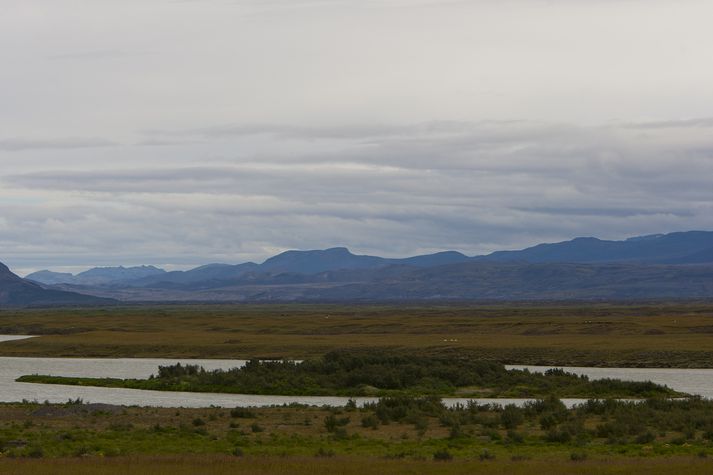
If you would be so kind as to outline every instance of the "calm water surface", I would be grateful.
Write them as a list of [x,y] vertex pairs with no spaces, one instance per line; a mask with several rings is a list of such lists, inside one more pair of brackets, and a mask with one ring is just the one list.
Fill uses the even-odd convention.
[[[686,369],[664,368],[607,368],[585,367],[560,367],[566,371],[587,376],[591,379],[611,378],[632,381],[650,381],[667,386],[675,390],[702,396],[706,398],[713,398],[713,369]],[[543,372],[553,367],[541,366],[516,366],[506,365],[506,369],[528,369],[534,372]]]
[[[172,365],[176,363],[200,365],[207,369],[228,369],[244,365],[246,360],[158,359],[130,358],[122,359],[96,358],[56,358],[0,357],[0,402],[16,402],[24,399],[62,403],[70,399],[80,398],[87,402],[132,405],[170,407],[207,407],[213,405],[222,407],[279,405],[293,403],[336,406],[345,405],[349,398],[342,397],[294,396],[277,396],[155,391],[115,388],[85,387],[65,385],[52,385],[15,382],[16,377],[28,374],[44,374],[60,376],[138,378],[145,378],[156,372],[158,366]],[[522,404],[528,399],[478,399],[479,403]],[[447,398],[446,405],[464,404],[470,399],[462,398]],[[378,398],[354,398],[358,404],[373,402]],[[579,399],[563,400],[566,404],[571,405],[584,401]]]
[[18,340],[32,338],[35,336],[29,335],[0,335],[0,342]]

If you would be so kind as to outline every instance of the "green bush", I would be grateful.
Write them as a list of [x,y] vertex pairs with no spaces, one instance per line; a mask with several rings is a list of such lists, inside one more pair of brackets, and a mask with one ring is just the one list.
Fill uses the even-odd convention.
[[523,423],[524,419],[523,410],[514,405],[510,404],[510,405],[505,406],[500,416],[501,423],[505,429],[514,429]]
[[438,461],[449,461],[453,459],[453,457],[451,453],[446,449],[441,449],[433,453],[433,460]]
[[230,416],[233,418],[256,418],[255,412],[248,408],[236,407],[230,411]]
[[484,449],[480,452],[479,456],[479,460],[482,461],[494,460],[496,457],[495,455],[491,453],[488,449]]

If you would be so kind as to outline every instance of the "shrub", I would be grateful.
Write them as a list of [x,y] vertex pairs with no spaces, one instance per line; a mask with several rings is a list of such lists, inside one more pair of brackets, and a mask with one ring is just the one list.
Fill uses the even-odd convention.
[[566,443],[570,442],[571,438],[570,433],[564,430],[553,428],[546,434],[545,439],[547,442],[562,443]]
[[479,456],[479,460],[482,461],[494,460],[496,457],[495,455],[491,453],[488,449],[484,449],[480,452]]
[[44,457],[44,451],[42,447],[40,446],[32,446],[27,449],[26,455],[31,458],[40,458]]
[[248,408],[236,407],[230,411],[230,416],[234,418],[255,418],[256,416],[254,412]]
[[501,423],[505,429],[514,429],[521,424],[524,420],[523,410],[519,408],[514,405],[510,404],[505,407],[500,415],[500,419]]
[[451,428],[449,436],[449,438],[454,439],[463,436],[463,432],[461,426],[458,424],[454,424]]
[[347,430],[343,427],[338,427],[334,432],[334,438],[337,440],[345,440],[349,438]]
[[324,425],[326,429],[330,433],[335,431],[337,426],[337,421],[336,417],[332,414],[329,415],[324,418]]
[[367,428],[371,428],[375,430],[378,428],[380,422],[378,418],[374,415],[370,414],[363,417],[362,416],[361,423],[362,427]]
[[320,447],[315,454],[316,457],[332,457],[336,456],[334,451],[330,449],[326,449],[322,447]]
[[453,457],[447,449],[442,449],[435,452],[434,452],[433,456],[433,460],[438,461],[449,461],[453,459]]
[[508,442],[509,441],[512,443],[522,443],[524,440],[524,436],[521,434],[513,430],[509,430],[507,433]]
[[656,438],[656,436],[651,432],[650,431],[646,431],[646,432],[640,434],[636,437],[635,442],[638,444],[647,444],[653,442]]

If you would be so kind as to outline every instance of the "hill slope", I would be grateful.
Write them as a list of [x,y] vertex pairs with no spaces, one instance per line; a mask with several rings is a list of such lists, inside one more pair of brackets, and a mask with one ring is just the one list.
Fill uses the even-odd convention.
[[135,280],[151,276],[161,275],[166,273],[163,269],[143,265],[145,266],[127,267],[120,266],[116,267],[96,267],[75,275],[68,273],[53,272],[48,270],[37,271],[24,277],[31,281],[49,285],[62,284],[87,285],[87,286],[98,285],[116,284]]
[[501,251],[474,258],[481,261],[496,262],[515,262],[519,261],[533,263],[558,262],[587,263],[620,262],[645,263],[688,264],[699,263],[713,263],[713,232],[697,231],[689,231],[658,235],[636,237],[621,241],[610,241],[589,237],[584,237],[558,243],[542,244],[516,251]]
[[11,272],[8,267],[0,262],[0,306],[33,306],[56,305],[81,305],[106,304],[114,302],[114,300],[58,290],[45,289],[38,285],[23,279]]

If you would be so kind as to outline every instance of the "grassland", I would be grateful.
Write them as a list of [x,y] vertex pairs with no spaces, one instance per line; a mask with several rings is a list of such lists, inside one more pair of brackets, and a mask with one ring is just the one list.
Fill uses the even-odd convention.
[[[363,473],[367,465],[371,473],[527,473],[537,470],[548,473],[707,473],[713,452],[710,403],[697,401],[644,406],[613,402],[578,410],[566,410],[554,400],[514,412],[481,406],[447,411],[427,399],[415,404],[411,399],[363,408],[324,408],[295,406],[232,410],[223,408],[181,409],[125,407],[77,404],[51,405],[30,403],[0,404],[0,473],[312,473]],[[648,423],[640,417],[649,414]]]
[[[614,474],[709,473],[713,448],[713,404],[694,399],[686,401],[650,401],[638,406],[612,402],[577,412],[553,404],[529,411],[461,408],[459,413],[411,407],[390,412],[378,407],[354,408],[280,407],[232,410],[220,408],[186,409],[123,407],[78,404],[48,405],[33,403],[0,404],[0,473],[36,474],[229,473],[387,474],[544,473]],[[261,358],[292,359],[320,358],[336,348],[375,353],[416,351],[424,357],[447,358],[455,355],[504,363],[598,366],[713,367],[713,303],[672,303],[637,305],[439,306],[423,307],[300,305],[202,305],[117,307],[113,308],[0,310],[0,333],[40,335],[36,338],[0,343],[0,356]]]
[[458,354],[510,363],[557,365],[678,367],[713,367],[713,303],[628,305],[588,304],[549,306],[442,306],[422,307],[299,305],[205,305],[122,307],[117,308],[0,310],[0,333],[41,335],[37,338],[0,343],[0,355],[11,356],[178,357],[215,358],[291,358],[300,359],[322,355],[336,348],[417,350],[425,354]]

